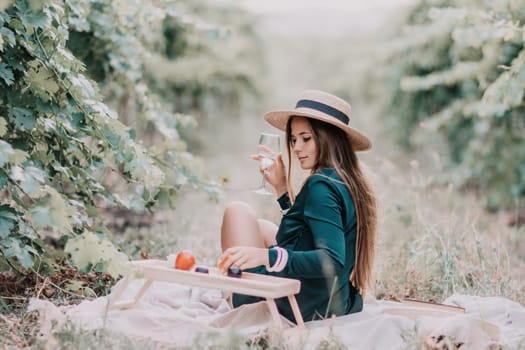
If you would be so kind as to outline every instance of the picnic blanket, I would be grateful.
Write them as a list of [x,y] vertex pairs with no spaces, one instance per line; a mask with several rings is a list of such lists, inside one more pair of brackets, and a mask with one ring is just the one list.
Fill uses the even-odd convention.
[[[525,308],[518,303],[499,297],[483,297],[455,294],[446,299],[443,304],[465,307],[466,313],[440,316],[431,313],[389,312],[400,308],[400,302],[377,300],[370,296],[366,298],[363,312],[317,321],[305,321],[305,328],[297,327],[284,318],[281,330],[273,324],[269,310],[265,301],[232,309],[227,300],[227,295],[219,290],[191,287],[173,283],[156,281],[136,306],[129,309],[108,309],[108,297],[100,297],[93,300],[86,300],[77,305],[59,307],[46,300],[31,299],[28,310],[38,310],[40,317],[41,337],[49,337],[54,330],[70,322],[83,329],[91,330],[103,328],[135,338],[170,346],[190,346],[207,341],[209,346],[230,341],[235,336],[248,338],[263,334],[272,336],[273,340],[288,348],[313,349],[336,342],[352,349],[402,349],[423,344],[435,349],[452,344],[467,349],[484,349],[496,344],[513,349],[525,346]],[[122,297],[131,298],[145,281],[138,279],[129,284]]]

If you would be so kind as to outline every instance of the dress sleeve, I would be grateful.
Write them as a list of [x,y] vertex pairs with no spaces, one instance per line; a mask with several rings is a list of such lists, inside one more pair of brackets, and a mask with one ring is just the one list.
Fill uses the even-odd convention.
[[290,209],[291,205],[290,197],[289,196],[288,192],[286,192],[278,198],[277,201],[279,204],[281,211],[286,211]]
[[308,184],[308,191],[305,203],[304,214],[305,220],[311,231],[313,238],[314,249],[307,251],[298,251],[288,250],[288,262],[286,268],[278,275],[285,275],[291,277],[314,278],[327,277],[332,277],[338,274],[343,267],[345,261],[346,251],[345,236],[342,215],[343,207],[342,198],[329,182],[329,179],[311,179]]

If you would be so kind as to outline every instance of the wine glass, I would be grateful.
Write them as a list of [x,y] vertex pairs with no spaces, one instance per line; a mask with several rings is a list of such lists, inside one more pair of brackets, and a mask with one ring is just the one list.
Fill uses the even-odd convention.
[[[258,155],[260,158],[260,168],[264,170],[274,163],[276,155],[277,155],[280,149],[280,139],[278,135],[266,133],[261,133],[259,140]],[[262,183],[262,187],[254,191],[254,193],[265,195],[270,195],[273,193],[266,189],[266,182],[263,176]]]

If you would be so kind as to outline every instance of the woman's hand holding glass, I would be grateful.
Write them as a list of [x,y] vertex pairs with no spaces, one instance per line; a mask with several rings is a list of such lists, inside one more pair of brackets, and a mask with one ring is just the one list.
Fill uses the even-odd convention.
[[270,167],[275,161],[276,157],[280,150],[280,137],[275,134],[265,133],[261,133],[259,139],[258,155],[254,158],[260,162],[260,169],[263,176],[261,188],[254,191],[255,193],[265,195],[270,195],[273,194],[266,189],[266,180],[265,175],[268,174],[264,171]]
[[[259,154],[251,156],[253,159],[261,162],[261,166],[260,171],[266,183],[270,184],[274,188],[276,193],[278,197],[287,192],[286,175],[285,165],[284,164],[281,153],[277,153],[273,151],[269,148],[263,145],[259,145]],[[262,154],[268,155],[264,159],[274,159],[274,161],[269,162],[265,164]]]

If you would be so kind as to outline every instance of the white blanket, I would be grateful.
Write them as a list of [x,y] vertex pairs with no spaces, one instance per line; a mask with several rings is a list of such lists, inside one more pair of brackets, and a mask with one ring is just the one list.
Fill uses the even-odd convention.
[[[155,282],[135,307],[123,310],[114,309],[108,310],[108,298],[104,297],[86,301],[74,306],[58,307],[48,301],[37,299],[30,300],[29,310],[39,310],[42,337],[49,337],[55,327],[60,327],[69,321],[84,329],[97,329],[104,328],[136,338],[176,346],[188,346],[205,341],[211,345],[226,344],[233,335],[244,337],[254,336],[266,330],[273,341],[292,348],[318,348],[319,344],[329,345],[335,342],[353,349],[403,349],[411,345],[417,346],[425,343],[436,348],[448,342],[463,346],[467,349],[483,349],[493,344],[500,344],[513,349],[525,345],[525,308],[519,304],[504,298],[454,295],[445,300],[445,304],[460,306],[466,308],[466,313],[444,317],[407,312],[404,316],[388,313],[392,308],[399,309],[399,303],[379,300],[370,297],[366,299],[363,312],[325,320],[306,322],[304,328],[295,327],[283,317],[283,329],[279,329],[272,323],[267,304],[263,302],[232,309],[221,291],[191,287],[167,282]],[[122,299],[130,299],[145,281],[135,279],[125,290]]]

